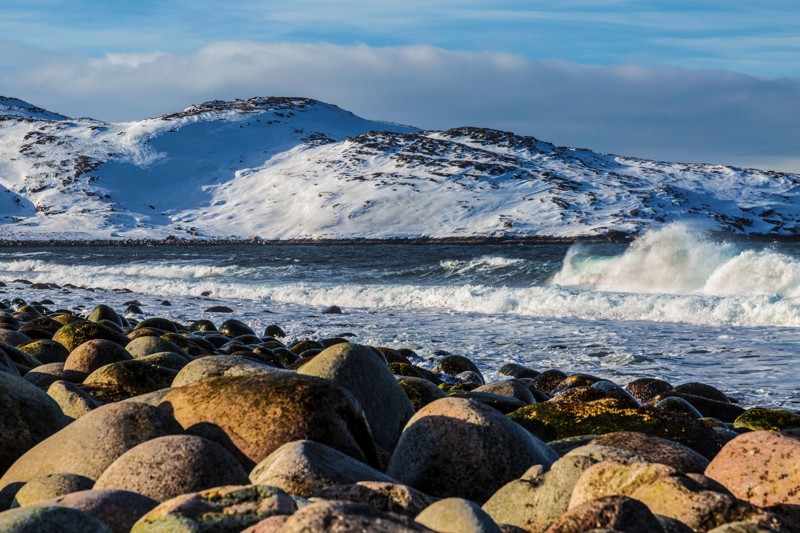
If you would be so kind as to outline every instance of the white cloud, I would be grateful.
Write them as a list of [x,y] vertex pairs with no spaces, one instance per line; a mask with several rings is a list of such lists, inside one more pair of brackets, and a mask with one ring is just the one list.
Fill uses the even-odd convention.
[[[568,62],[536,61],[509,54],[449,51],[429,46],[383,47],[280,43],[216,42],[190,53],[114,54],[102,58],[46,57],[40,52],[15,50],[13,71],[0,67],[0,94],[15,96],[66,114],[113,120],[129,120],[174,111],[200,101],[262,95],[306,96],[333,103],[363,116],[433,128],[473,125],[510,130],[562,144],[645,157],[675,160],[768,165],[798,170],[794,140],[800,137],[800,79],[767,80],[730,72],[634,66],[588,66]],[[0,41],[0,57],[12,45]]]

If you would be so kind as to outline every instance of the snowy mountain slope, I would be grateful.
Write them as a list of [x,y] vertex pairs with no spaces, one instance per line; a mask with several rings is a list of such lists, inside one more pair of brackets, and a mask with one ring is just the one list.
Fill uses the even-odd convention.
[[309,238],[372,238],[540,236],[570,237],[639,232],[648,227],[679,220],[694,222],[705,228],[747,233],[795,235],[800,231],[800,176],[708,165],[664,163],[558,147],[532,138],[481,128],[428,131],[362,119],[334,106],[300,98],[256,98],[229,102],[213,101],[176,113],[142,121],[114,124],[62,117],[17,100],[0,99],[0,106],[16,110],[0,117],[0,187],[0,238],[221,237],[280,239]]

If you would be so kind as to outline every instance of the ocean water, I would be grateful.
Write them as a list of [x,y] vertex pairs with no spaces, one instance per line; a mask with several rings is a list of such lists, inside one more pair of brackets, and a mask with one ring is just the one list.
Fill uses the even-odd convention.
[[[551,368],[596,374],[622,384],[639,377],[659,377],[676,385],[693,380],[713,384],[747,405],[800,407],[800,246],[793,244],[744,243],[714,239],[683,225],[672,225],[643,236],[631,244],[540,245],[508,244],[213,245],[209,246],[10,247],[0,250],[0,280],[7,282],[0,298],[54,301],[54,306],[88,313],[97,303],[108,303],[122,312],[127,301],[138,300],[146,316],[165,316],[183,322],[206,317],[218,324],[230,317],[241,319],[260,332],[270,323],[282,326],[292,339],[353,333],[355,342],[414,349],[420,356],[419,365],[432,365],[441,351],[470,356],[491,379],[505,362],[518,362],[539,370]],[[33,290],[22,281],[56,283],[61,289]],[[206,313],[212,305],[226,305],[235,310],[232,315]],[[337,304],[345,312],[340,315],[321,314],[322,308]]]

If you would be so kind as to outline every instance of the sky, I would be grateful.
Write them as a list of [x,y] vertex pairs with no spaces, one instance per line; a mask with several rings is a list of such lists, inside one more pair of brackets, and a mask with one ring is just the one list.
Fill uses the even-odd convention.
[[303,96],[330,102],[361,116],[433,129],[470,125],[508,130],[566,146],[671,161],[719,163],[800,172],[800,3],[793,0],[686,1],[678,0],[499,0],[495,1],[429,0],[256,1],[150,0],[111,2],[104,0],[3,0],[0,4],[0,95],[17,97],[59,113],[115,121],[133,120],[172,112],[203,101],[261,96]]

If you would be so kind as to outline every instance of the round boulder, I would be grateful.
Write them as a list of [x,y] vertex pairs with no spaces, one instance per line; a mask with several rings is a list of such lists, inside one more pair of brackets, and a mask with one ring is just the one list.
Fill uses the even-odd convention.
[[17,493],[14,499],[14,506],[23,507],[39,504],[45,501],[75,492],[89,490],[94,486],[94,481],[89,478],[75,474],[61,473],[55,473],[26,483]]
[[64,366],[64,370],[73,370],[82,372],[89,374],[102,366],[113,363],[132,359],[132,357],[125,348],[115,342],[103,339],[93,339],[82,344],[73,350],[66,359]]
[[302,367],[297,373],[328,379],[342,386],[351,392],[361,406],[369,423],[375,443],[387,450],[392,450],[406,423],[414,414],[414,408],[406,395],[387,366],[384,358],[372,348],[358,344],[340,343],[325,349]]
[[367,422],[359,405],[349,392],[331,381],[315,377],[284,372],[268,374],[209,378],[174,389],[164,397],[159,407],[173,416],[189,433],[210,439],[223,445],[230,451],[249,469],[287,442],[305,439],[321,442],[357,459],[378,467],[379,463]]
[[76,492],[56,498],[44,504],[56,505],[81,511],[93,516],[108,526],[113,533],[128,533],[136,521],[157,506],[158,502],[146,496],[125,490],[92,490]]
[[474,502],[460,498],[447,498],[435,502],[420,513],[414,521],[439,533],[501,533],[499,526],[493,521],[491,517]]
[[65,325],[55,332],[52,340],[60,343],[71,353],[75,348],[88,341],[95,339],[103,339],[112,341],[124,347],[130,340],[120,332],[102,325],[87,321],[78,321]]
[[14,509],[0,513],[0,531],[7,533],[40,533],[47,532],[70,533],[112,533],[112,530],[101,521],[87,513],[71,508],[59,506],[32,506],[23,508]]
[[185,435],[173,435],[156,438],[143,443],[129,450],[118,458],[99,476],[94,489],[119,489],[132,491],[149,497],[157,501],[164,501],[183,494],[225,485],[241,485],[249,483],[247,474],[235,458],[224,448],[216,443],[200,437]]
[[444,398],[426,405],[409,421],[400,438],[387,470],[388,475],[431,495],[441,497],[454,496],[483,502],[504,484],[521,475],[532,465],[539,464],[549,467],[558,457],[552,449],[494,409],[476,401],[458,398]]

